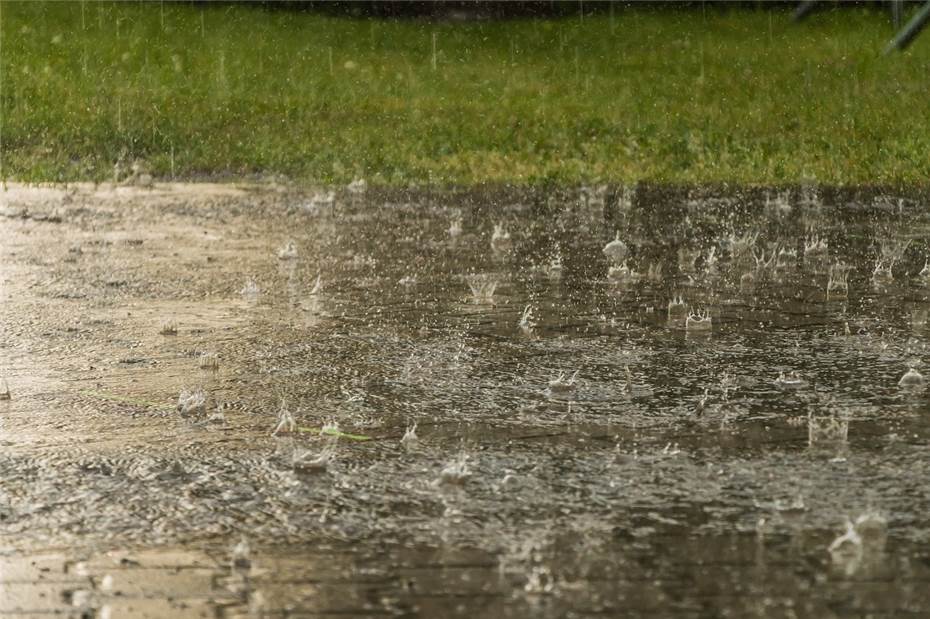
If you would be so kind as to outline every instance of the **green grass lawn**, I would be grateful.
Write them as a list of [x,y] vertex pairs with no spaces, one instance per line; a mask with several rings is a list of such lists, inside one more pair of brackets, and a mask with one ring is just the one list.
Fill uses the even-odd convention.
[[37,181],[109,178],[118,156],[146,159],[158,177],[190,178],[277,173],[305,182],[344,183],[358,176],[386,184],[428,183],[632,181],[778,183],[812,180],[829,183],[926,183],[930,174],[930,33],[923,34],[906,54],[879,56],[893,32],[886,14],[857,8],[818,13],[802,24],[791,24],[788,12],[709,7],[685,10],[623,9],[596,17],[468,23],[343,19],[253,6],[174,3],[4,2],[0,6],[0,111],[3,177]]

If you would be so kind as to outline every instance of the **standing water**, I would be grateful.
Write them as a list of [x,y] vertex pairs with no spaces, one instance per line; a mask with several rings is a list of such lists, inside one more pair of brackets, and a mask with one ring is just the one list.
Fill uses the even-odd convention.
[[13,185],[0,196],[0,430],[0,566],[5,590],[0,613],[170,614],[179,610],[216,617],[318,614],[533,617],[602,614],[617,616],[919,616],[929,608],[926,511],[930,414],[921,365],[927,357],[928,260],[926,196],[905,196],[904,205],[870,191],[687,193],[647,187],[611,193],[594,209],[580,192],[388,192],[356,182],[347,190],[319,195],[218,186],[133,188],[30,189]]

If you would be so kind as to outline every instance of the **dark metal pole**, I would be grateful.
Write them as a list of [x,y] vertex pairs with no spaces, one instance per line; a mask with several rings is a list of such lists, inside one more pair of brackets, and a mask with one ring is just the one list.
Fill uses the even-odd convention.
[[890,54],[894,49],[903,50],[913,41],[930,19],[930,2],[929,0],[884,49],[884,54]]

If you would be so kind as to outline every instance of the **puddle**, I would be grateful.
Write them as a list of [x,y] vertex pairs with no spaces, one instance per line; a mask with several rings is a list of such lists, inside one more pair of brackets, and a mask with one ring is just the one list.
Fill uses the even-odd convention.
[[[25,577],[0,576],[8,611],[53,612],[86,608],[100,616],[176,612],[232,617],[290,613],[540,616],[593,613],[700,616],[813,616],[918,612],[926,606],[930,408],[922,380],[900,381],[911,368],[926,376],[930,283],[922,272],[930,251],[925,196],[886,196],[877,191],[723,192],[638,187],[635,191],[523,193],[512,190],[337,193],[333,201],[295,190],[173,185],[148,190],[77,185],[66,189],[11,186],[0,197],[0,377],[9,384],[10,400],[0,400],[0,562],[15,562]],[[882,543],[830,552],[846,524],[872,509],[883,515]],[[131,559],[114,567],[99,563],[112,553],[192,553],[172,566]],[[28,565],[51,552],[62,567],[52,589]],[[229,551],[245,535],[250,551],[245,572],[229,567]],[[177,412],[180,393],[203,390],[203,404],[190,414]]]

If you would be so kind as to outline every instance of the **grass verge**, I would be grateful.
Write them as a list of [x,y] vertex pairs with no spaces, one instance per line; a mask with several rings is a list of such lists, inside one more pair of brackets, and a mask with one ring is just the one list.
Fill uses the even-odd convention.
[[924,34],[905,55],[879,56],[892,33],[888,18],[879,12],[852,8],[816,14],[802,24],[790,24],[788,12],[720,8],[665,10],[634,7],[586,18],[465,23],[354,20],[242,5],[5,1],[0,6],[0,122],[3,178],[37,181],[109,178],[116,159],[144,158],[158,177],[191,178],[275,173],[308,182],[343,183],[360,176],[382,184],[509,182],[519,183],[615,181],[782,183],[812,180],[828,183],[925,183],[930,176],[930,35]]

